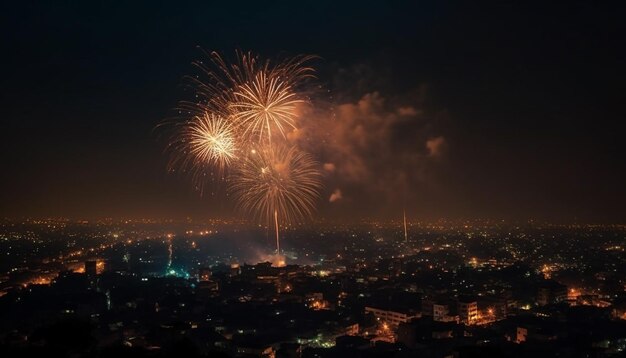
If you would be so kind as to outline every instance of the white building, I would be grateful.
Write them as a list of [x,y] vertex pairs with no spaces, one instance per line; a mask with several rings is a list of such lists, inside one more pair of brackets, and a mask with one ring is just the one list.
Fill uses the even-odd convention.
[[397,328],[400,323],[407,323],[413,319],[421,317],[421,314],[418,312],[409,311],[393,310],[384,309],[366,306],[365,309],[365,313],[372,313],[378,319],[388,324],[393,328]]

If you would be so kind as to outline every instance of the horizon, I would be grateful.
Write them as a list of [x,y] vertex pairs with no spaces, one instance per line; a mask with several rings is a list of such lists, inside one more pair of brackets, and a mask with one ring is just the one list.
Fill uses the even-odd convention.
[[[98,218],[76,217],[4,217],[0,218],[0,223],[24,224],[29,223],[63,222],[74,224],[153,224],[198,224],[215,222],[228,225],[241,225],[245,227],[270,227],[274,224],[257,223],[240,217],[181,218],[155,217],[104,217]],[[544,225],[558,227],[619,227],[626,226],[624,222],[563,221],[540,219],[535,218],[523,220],[495,218],[460,218],[454,219],[446,218],[424,219],[407,216],[406,221],[413,227],[419,228],[424,226],[447,225],[455,226],[464,225],[494,225],[492,226],[502,225],[506,227],[530,225]],[[382,219],[373,217],[363,217],[352,220],[317,217],[315,219],[289,224],[285,227],[294,228],[299,228],[320,225],[372,225],[377,224],[402,226],[403,217]]]

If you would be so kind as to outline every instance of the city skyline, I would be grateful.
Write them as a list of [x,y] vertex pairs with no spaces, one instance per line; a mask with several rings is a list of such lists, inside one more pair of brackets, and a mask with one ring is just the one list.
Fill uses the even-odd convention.
[[24,0],[0,4],[0,121],[0,357],[145,358],[326,358],[625,357],[626,353],[626,119],[626,24],[623,4],[577,0],[565,2],[527,1],[462,2],[446,0],[428,1],[157,1],[95,2]]

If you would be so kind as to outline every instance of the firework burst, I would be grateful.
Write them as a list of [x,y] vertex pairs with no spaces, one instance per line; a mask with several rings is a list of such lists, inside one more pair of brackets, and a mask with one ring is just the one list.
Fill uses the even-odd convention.
[[232,126],[228,121],[219,116],[207,113],[202,116],[195,117],[188,126],[186,126],[183,132],[183,136],[186,140],[189,152],[195,162],[201,164],[216,165],[222,172],[236,157],[236,149],[235,138]]
[[175,131],[168,146],[172,153],[169,169],[190,172],[198,189],[202,190],[208,173],[218,172],[220,180],[224,179],[227,184],[227,193],[235,199],[237,208],[268,226],[273,224],[276,230],[277,253],[280,253],[279,225],[295,223],[313,214],[321,185],[321,174],[318,163],[308,154],[287,143],[287,133],[298,129],[299,106],[309,102],[302,89],[307,79],[313,76],[313,69],[305,64],[315,57],[309,56],[299,56],[274,63],[249,53],[237,52],[235,63],[226,62],[218,53],[208,54],[209,62],[198,61],[193,64],[201,71],[202,76],[190,77],[196,100],[180,102],[179,114],[184,120],[175,122]]
[[235,132],[229,121],[220,116],[209,113],[205,113],[180,123],[176,124],[166,150],[170,157],[168,168],[170,172],[181,172],[190,176],[195,188],[203,194],[206,185],[209,181],[222,180],[227,170],[237,158],[237,142]]
[[271,73],[259,72],[252,81],[241,86],[233,93],[236,100],[230,105],[235,121],[244,128],[244,135],[251,134],[258,134],[259,143],[265,139],[271,142],[272,134],[272,129],[279,132],[284,139],[286,130],[295,129],[296,111],[296,105],[306,102],[297,96],[287,81],[281,81],[280,76],[272,77]]
[[235,198],[240,209],[263,223],[270,223],[274,221],[284,223],[294,223],[312,215],[321,185],[321,175],[318,164],[310,155],[295,148],[281,145],[258,150],[246,157],[230,177],[229,192]]
[[230,118],[245,142],[252,142],[257,145],[262,141],[271,141],[272,135],[279,133],[284,138],[288,131],[296,128],[297,105],[307,104],[308,100],[301,89],[306,80],[313,77],[313,68],[305,65],[316,57],[310,56],[298,56],[274,63],[268,60],[262,60],[257,56],[249,52],[236,52],[236,60],[232,63],[227,63],[216,51],[206,55],[210,60],[193,62],[203,75],[189,78],[196,94],[196,101],[181,102],[181,111],[190,114],[199,114],[207,112],[217,113],[226,118]]

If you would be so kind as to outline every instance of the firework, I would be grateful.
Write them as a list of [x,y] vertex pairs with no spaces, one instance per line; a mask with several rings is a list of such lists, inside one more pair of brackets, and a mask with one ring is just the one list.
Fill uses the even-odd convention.
[[197,190],[203,193],[209,178],[213,180],[221,180],[229,166],[236,160],[237,144],[235,133],[229,121],[220,116],[208,113],[196,116],[187,121],[176,124],[166,151],[170,154],[169,169],[172,173],[178,171],[188,174]]
[[313,69],[305,65],[313,56],[299,56],[275,63],[261,59],[250,53],[236,52],[236,62],[228,63],[218,54],[214,52],[207,55],[210,61],[193,63],[202,72],[202,76],[190,77],[196,100],[180,102],[179,114],[185,121],[175,121],[176,130],[168,146],[172,153],[171,170],[177,169],[191,173],[198,189],[202,190],[208,172],[218,171],[221,179],[226,179],[229,194],[236,199],[236,207],[269,226],[275,226],[277,251],[280,255],[279,225],[294,223],[312,215],[321,185],[321,174],[318,163],[308,154],[292,146],[287,146],[287,133],[297,129],[300,106],[309,102],[302,89],[306,79],[312,77]]
[[297,106],[306,103],[307,99],[299,89],[307,78],[313,77],[313,69],[305,64],[315,57],[309,56],[300,56],[274,63],[268,60],[263,61],[251,53],[237,52],[235,63],[228,63],[218,54],[214,52],[208,55],[210,61],[193,63],[203,72],[203,77],[192,77],[191,81],[196,93],[197,102],[181,102],[181,109],[188,113],[203,113],[209,111],[230,118],[242,137],[244,142],[258,144],[262,141],[271,141],[272,135],[278,133],[284,138],[288,131],[296,128]]
[[407,229],[406,214],[406,209],[404,209],[403,212],[403,216],[404,232],[405,242],[408,242],[408,233]]
[[195,162],[202,164],[216,165],[221,171],[230,164],[232,160],[236,158],[236,148],[235,139],[232,127],[229,122],[216,115],[205,113],[203,116],[195,117],[183,131],[183,135],[188,146],[189,153]]
[[257,150],[246,157],[230,177],[229,192],[237,201],[237,206],[245,212],[253,216],[259,221],[265,223],[293,223],[312,215],[319,192],[321,177],[317,162],[313,160],[310,155],[295,148],[280,145]]
[[285,131],[289,129],[295,129],[296,105],[305,102],[297,97],[289,84],[278,77],[268,77],[268,73],[260,72],[255,77],[253,81],[239,87],[234,94],[237,100],[231,104],[236,121],[244,127],[244,134],[257,134],[260,142],[266,137],[271,143],[272,127],[285,137]]

